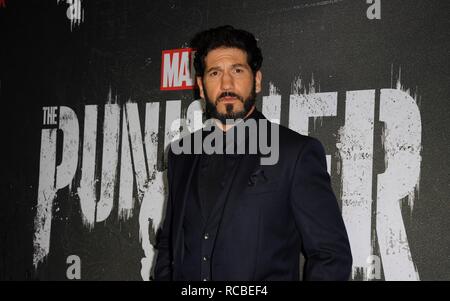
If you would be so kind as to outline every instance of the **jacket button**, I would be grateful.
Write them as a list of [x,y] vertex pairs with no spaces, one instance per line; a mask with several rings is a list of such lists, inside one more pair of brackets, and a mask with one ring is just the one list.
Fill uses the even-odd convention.
[[209,239],[209,235],[210,234],[206,233],[204,235],[204,240],[208,240]]
[[202,260],[205,262],[208,261],[208,257],[207,256],[203,256]]

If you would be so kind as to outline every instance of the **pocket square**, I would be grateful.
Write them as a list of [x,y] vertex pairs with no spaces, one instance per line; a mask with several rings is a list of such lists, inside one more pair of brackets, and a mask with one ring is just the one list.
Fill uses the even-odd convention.
[[257,170],[249,177],[248,186],[255,186],[257,183],[264,184],[268,182],[268,179],[264,173],[264,170],[260,168]]

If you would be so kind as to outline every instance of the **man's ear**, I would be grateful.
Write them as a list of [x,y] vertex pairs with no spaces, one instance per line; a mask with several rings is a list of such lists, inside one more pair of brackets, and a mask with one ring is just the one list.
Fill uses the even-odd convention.
[[258,70],[255,75],[255,92],[257,93],[261,92],[262,73],[260,70]]
[[196,77],[197,85],[198,85],[201,98],[203,99],[205,98],[204,96],[204,92],[203,88],[204,90],[203,84],[202,77],[198,76]]

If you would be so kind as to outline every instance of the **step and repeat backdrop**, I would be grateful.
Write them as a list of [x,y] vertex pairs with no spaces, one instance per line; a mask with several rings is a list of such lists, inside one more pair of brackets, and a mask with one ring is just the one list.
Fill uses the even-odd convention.
[[196,32],[226,24],[253,32],[263,51],[263,90],[258,96],[257,107],[269,119],[301,133],[318,138],[326,148],[328,168],[348,232],[353,254],[353,280],[450,280],[450,141],[449,34],[448,1],[350,0],[307,1],[291,0],[189,1],[175,0],[132,1],[76,0],[29,1],[2,0],[0,4],[1,69],[0,90],[2,109],[2,168],[0,250],[0,280],[150,280],[155,257],[155,237],[162,220],[167,192],[167,145],[181,135],[180,129],[197,130],[203,105],[193,81],[192,58],[196,50],[190,48],[189,41]]

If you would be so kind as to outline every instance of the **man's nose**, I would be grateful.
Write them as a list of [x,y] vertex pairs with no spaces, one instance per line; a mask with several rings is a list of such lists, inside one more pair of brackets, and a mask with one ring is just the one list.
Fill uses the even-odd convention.
[[221,80],[221,89],[224,91],[231,90],[233,87],[233,79],[228,72],[224,72],[222,77]]

